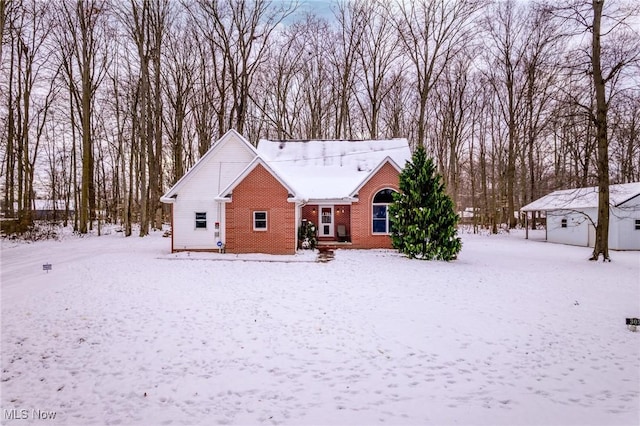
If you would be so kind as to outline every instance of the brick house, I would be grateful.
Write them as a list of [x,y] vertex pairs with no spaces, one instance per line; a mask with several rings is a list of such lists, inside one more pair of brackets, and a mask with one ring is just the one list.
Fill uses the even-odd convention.
[[394,191],[398,191],[399,174],[406,161],[410,160],[411,153],[406,139],[353,141],[331,140],[309,141],[282,141],[260,140],[256,149],[235,130],[230,130],[161,198],[162,202],[172,204],[172,251],[216,251],[221,247],[232,253],[247,253],[294,254],[298,246],[298,229],[304,219],[315,224],[319,241],[339,243],[346,247],[359,248],[391,248],[387,207]]

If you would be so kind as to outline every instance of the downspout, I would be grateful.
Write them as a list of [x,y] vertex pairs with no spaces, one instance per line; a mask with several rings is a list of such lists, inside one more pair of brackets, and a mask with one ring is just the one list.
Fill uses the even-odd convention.
[[[225,220],[223,220],[221,208],[221,203],[216,200],[217,210],[217,219],[220,225],[218,231],[217,229],[218,235],[218,241],[222,242],[222,247],[218,247],[220,249],[224,246],[225,242],[222,236],[225,236],[226,232],[223,232],[223,229],[226,229],[226,225]],[[217,194],[220,195],[221,177],[222,161],[219,164],[219,170],[218,183]],[[214,225],[214,239],[216,230]],[[217,246],[217,240],[215,245]]]
[[174,203],[172,203],[170,204],[171,208],[171,253],[173,253],[175,252],[174,247],[174,230],[175,232],[174,223]]
[[295,204],[294,223],[295,223],[294,230],[294,253],[297,252],[299,246],[298,231],[300,219],[301,211],[301,203],[296,202]]

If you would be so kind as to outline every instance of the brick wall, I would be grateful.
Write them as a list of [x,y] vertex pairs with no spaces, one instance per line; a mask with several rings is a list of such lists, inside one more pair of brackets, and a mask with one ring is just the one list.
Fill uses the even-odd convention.
[[391,239],[389,235],[372,235],[372,204],[373,198],[378,191],[386,188],[390,188],[399,191],[399,173],[394,167],[387,163],[362,187],[358,194],[359,201],[351,205],[351,235],[353,248],[391,248]]
[[313,205],[310,204],[303,206],[301,210],[301,219],[305,219],[308,221],[312,222],[316,227],[317,229],[318,223],[318,205]]
[[335,227],[334,229],[336,238],[338,238],[338,225],[344,225],[345,227],[346,233],[349,237],[351,234],[351,205],[335,205],[334,208],[334,217]]
[[[287,202],[288,192],[262,165],[259,165],[234,188],[232,195],[232,201],[226,204],[226,236],[225,247],[227,252],[238,253],[294,254],[296,249],[295,244],[295,239],[297,228],[295,221],[295,204]],[[253,231],[253,211],[267,211],[267,231]]]
[[[339,237],[337,235],[338,225],[345,225],[347,235],[350,235],[351,222],[350,218],[351,212],[351,205],[334,205],[334,236],[327,238],[319,238],[319,240],[335,240]],[[301,218],[313,222],[317,230],[319,225],[319,215],[318,217],[319,206],[315,204],[309,204],[302,207]]]

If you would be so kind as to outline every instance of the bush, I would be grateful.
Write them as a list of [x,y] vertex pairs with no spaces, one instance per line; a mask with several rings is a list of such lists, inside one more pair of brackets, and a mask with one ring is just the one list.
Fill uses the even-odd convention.
[[313,222],[303,220],[301,224],[298,229],[298,234],[299,248],[306,249],[315,249],[317,245],[316,232],[316,228]]

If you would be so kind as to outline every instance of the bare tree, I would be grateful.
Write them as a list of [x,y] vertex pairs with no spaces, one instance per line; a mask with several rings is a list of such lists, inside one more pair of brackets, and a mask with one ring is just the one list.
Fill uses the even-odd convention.
[[301,91],[304,99],[301,116],[302,126],[299,137],[310,139],[329,137],[330,131],[329,104],[333,103],[331,98],[330,81],[330,64],[324,53],[331,48],[332,38],[328,23],[324,20],[311,16],[307,16],[304,22],[299,25],[303,28],[298,29],[298,40],[304,53],[301,70]]
[[250,92],[254,76],[263,62],[269,45],[269,40],[278,25],[295,10],[295,4],[284,4],[280,7],[273,7],[267,0],[257,0],[253,2],[248,2],[241,0],[225,0],[218,2],[211,2],[199,1],[198,4],[205,16],[210,22],[215,34],[214,40],[225,61],[225,69],[228,70],[229,86],[232,96],[232,107],[229,113],[227,127],[235,127],[240,133],[244,131]]
[[168,20],[169,10],[168,0],[131,0],[130,5],[119,12],[120,17],[134,43],[139,60],[140,78],[138,112],[134,126],[138,126],[138,135],[140,139],[140,158],[139,167],[140,185],[142,192],[140,202],[140,236],[147,236],[150,224],[155,230],[162,226],[162,208],[159,202],[163,183],[162,174],[162,120],[163,116],[161,66],[162,49]]
[[103,0],[80,0],[76,2],[63,1],[59,16],[60,26],[58,41],[63,67],[72,97],[73,104],[80,123],[82,163],[82,170],[80,202],[76,207],[79,212],[79,233],[86,233],[95,214],[94,139],[92,120],[93,113],[92,108],[97,89],[105,75],[108,63],[105,44],[109,39],[107,20],[107,3]]
[[[545,154],[542,142],[545,133],[548,129],[550,121],[555,110],[554,99],[557,91],[558,77],[560,67],[561,43],[563,38],[552,18],[551,9],[547,6],[531,5],[526,27],[530,35],[524,54],[523,66],[525,77],[525,86],[523,110],[523,144],[521,166],[523,172],[521,180],[522,186],[522,204],[526,204],[543,195],[537,186],[542,177],[541,171],[540,156]],[[535,226],[535,218],[530,223]]]
[[413,66],[418,103],[418,112],[416,126],[416,144],[424,144],[426,134],[427,104],[430,93],[444,71],[447,65],[467,43],[472,34],[472,18],[483,3],[473,0],[465,0],[453,2],[446,0],[421,0],[411,1],[401,0],[398,7],[396,21],[396,30],[399,34],[404,53]]
[[335,44],[333,48],[328,51],[331,67],[332,85],[335,116],[333,137],[338,139],[343,138],[353,138],[353,131],[351,120],[351,102],[354,94],[355,76],[362,72],[359,68],[357,53],[361,48],[363,40],[365,26],[370,17],[365,8],[366,2],[361,0],[351,1],[344,0],[338,3],[335,13],[335,17],[338,24],[334,32]]
[[188,103],[193,91],[193,76],[196,65],[196,58],[191,48],[186,25],[176,22],[168,35],[164,52],[166,67],[166,72],[163,79],[163,88],[167,107],[164,114],[164,126],[166,130],[171,153],[172,171],[168,182],[173,185],[185,173],[185,129],[187,125]]
[[465,147],[465,141],[469,140],[472,127],[472,106],[473,100],[470,81],[471,75],[470,65],[472,61],[472,57],[460,55],[448,65],[440,81],[434,88],[433,95],[431,101],[435,117],[434,121],[437,125],[432,127],[433,140],[439,168],[443,174],[448,194],[452,197],[455,207],[459,202],[460,175],[462,167],[462,152]]
[[32,208],[35,197],[34,182],[36,175],[36,166],[45,128],[48,124],[51,107],[57,92],[55,85],[57,70],[50,62],[51,48],[49,43],[51,27],[50,4],[21,1],[10,5],[5,11],[9,20],[8,31],[11,50],[8,73],[7,107],[8,111],[6,132],[5,160],[6,172],[4,206],[6,214],[13,215],[13,202],[17,200],[17,214],[23,230],[32,224]]
[[386,2],[379,2],[365,3],[362,7],[363,12],[368,18],[363,22],[364,26],[362,40],[356,52],[360,65],[361,72],[356,76],[364,88],[364,99],[357,98],[359,107],[363,114],[369,137],[375,139],[381,136],[380,125],[380,116],[384,101],[392,90],[400,77],[403,65],[399,59],[400,53],[397,48],[398,40],[398,34],[394,31],[390,3]]
[[530,33],[526,26],[527,10],[513,0],[508,0],[496,4],[494,9],[488,12],[484,20],[489,36],[487,50],[489,67],[488,72],[490,83],[496,93],[502,117],[508,129],[507,159],[504,179],[506,184],[505,200],[506,218],[509,227],[512,228],[517,224],[514,215],[515,205],[516,159],[520,147],[522,111],[526,88],[525,82],[527,78],[522,76],[526,48],[529,42]]
[[605,8],[605,0],[593,0],[589,3],[577,0],[555,12],[564,19],[569,19],[576,23],[577,33],[590,32],[590,48],[580,49],[571,66],[582,70],[586,69],[586,75],[590,77],[593,93],[592,102],[586,104],[575,101],[588,115],[595,128],[595,139],[597,146],[596,167],[599,192],[598,215],[594,248],[590,260],[598,260],[601,254],[604,260],[610,260],[608,245],[610,204],[609,189],[610,178],[609,163],[609,138],[608,117],[611,100],[625,90],[625,73],[640,60],[640,39],[636,31],[629,28],[628,21],[632,16],[637,16],[640,9],[635,3],[627,2],[612,3],[613,7]]
[[611,118],[609,122],[611,130],[611,139],[610,143],[612,156],[613,178],[617,183],[635,182],[640,181],[640,92],[629,91],[618,98],[615,101],[610,107],[610,112]]
[[1,0],[0,3],[0,64],[3,57],[3,52],[5,29],[8,14],[11,8],[12,4],[12,0]]

